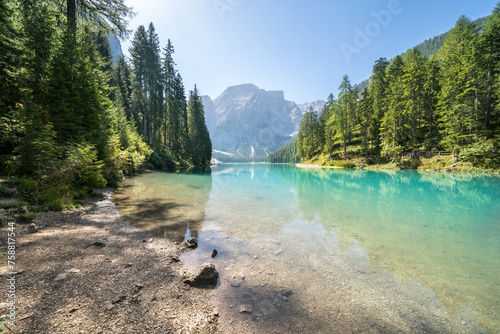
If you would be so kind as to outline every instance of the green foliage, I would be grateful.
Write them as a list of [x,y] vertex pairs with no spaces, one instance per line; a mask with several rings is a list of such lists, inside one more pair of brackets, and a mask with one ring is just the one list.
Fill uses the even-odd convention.
[[311,108],[303,117],[300,127],[298,137],[297,147],[297,151],[299,156],[302,160],[306,160],[310,159],[315,155],[321,151],[321,139],[322,135],[320,132],[320,125],[317,114]]
[[7,187],[2,184],[0,184],[0,198],[10,197],[14,196],[16,192],[12,189]]
[[345,75],[339,88],[340,92],[338,98],[338,103],[330,105],[330,117],[327,123],[326,127],[329,127],[334,139],[338,139],[342,142],[344,153],[344,157],[347,158],[347,145],[351,135],[351,125],[355,124],[356,112],[356,105],[357,93],[353,88],[347,75]]
[[[449,31],[439,35],[425,41],[421,43],[414,48],[418,51],[423,55],[427,57],[436,56],[444,44],[445,41],[449,34]],[[475,20],[474,23],[480,27],[484,26],[488,18],[486,17]]]
[[148,161],[153,167],[154,169],[161,170],[168,170],[173,169],[176,167],[175,163],[170,155],[168,151],[162,150],[164,151],[156,151],[152,153]]
[[478,142],[462,148],[460,152],[460,160],[470,162],[474,165],[479,167],[486,168],[494,169],[500,167],[500,156],[497,151],[498,144],[496,146],[494,140],[487,140]]
[[350,161],[344,160],[332,160],[328,162],[327,162],[326,166],[330,166],[344,168],[348,168],[348,169],[357,167],[356,164]]
[[300,158],[298,155],[298,139],[294,137],[294,139],[282,147],[272,154],[268,156],[267,161],[271,163],[300,163]]
[[[336,159],[365,155],[366,159],[391,161],[390,166],[415,169],[428,164],[417,158],[422,153],[449,149],[454,151],[455,170],[471,170],[471,164],[482,170],[490,170],[498,166],[497,155],[490,150],[497,145],[500,129],[500,3],[488,18],[474,22],[465,17],[460,17],[455,27],[450,32],[427,43],[423,46],[412,49],[390,61],[381,58],[375,62],[370,81],[363,83],[364,89],[360,92],[350,84],[348,76],[344,76],[337,103],[328,104],[328,112],[323,111],[319,127],[322,149],[304,140],[311,138],[312,131],[307,132],[301,127],[298,138],[298,152],[302,159],[323,164],[333,164]],[[440,43],[439,59],[422,55]],[[328,116],[328,122],[324,123],[324,116]]]
[[188,105],[188,128],[192,162],[196,166],[209,166],[211,160],[212,146],[208,130],[206,124],[203,105],[198,91],[195,84],[194,90],[190,91]]
[[439,55],[442,62],[442,87],[439,97],[439,110],[443,127],[442,134],[444,146],[452,150],[471,143],[477,139],[482,127],[480,120],[484,118],[482,107],[478,98],[481,93],[483,74],[479,70],[477,57],[478,35],[478,27],[463,15],[457,22],[455,28],[451,30]]
[[21,213],[16,216],[16,221],[22,224],[29,224],[33,222],[37,217],[38,216],[36,213],[30,212],[26,212],[28,213]]

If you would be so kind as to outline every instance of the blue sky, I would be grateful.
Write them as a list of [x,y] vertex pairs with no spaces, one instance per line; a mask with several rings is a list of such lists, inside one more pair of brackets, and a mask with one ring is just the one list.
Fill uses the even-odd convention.
[[[126,0],[138,15],[130,22],[130,30],[153,21],[163,49],[170,38],[176,50],[174,57],[187,89],[191,90],[196,82],[201,93],[215,98],[229,86],[252,82],[265,90],[284,90],[286,99],[301,103],[326,98],[331,92],[336,95],[344,73],[350,76],[352,83],[357,83],[369,77],[374,61],[381,57],[392,58],[423,41],[451,29],[461,14],[474,19],[489,15],[499,0],[342,0]],[[122,46],[126,55],[131,41],[125,41]]]

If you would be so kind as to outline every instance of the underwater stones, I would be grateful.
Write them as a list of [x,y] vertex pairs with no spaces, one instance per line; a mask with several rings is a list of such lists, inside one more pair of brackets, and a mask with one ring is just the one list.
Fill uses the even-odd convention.
[[201,267],[199,271],[193,278],[184,279],[184,283],[190,285],[191,287],[210,286],[214,287],[216,286],[219,275],[216,269],[214,264],[208,263],[204,263]]
[[196,249],[198,245],[198,240],[195,238],[191,238],[189,239],[184,241],[181,245],[183,247],[189,249]]
[[253,308],[252,305],[240,305],[239,310],[240,313],[251,313],[253,312]]

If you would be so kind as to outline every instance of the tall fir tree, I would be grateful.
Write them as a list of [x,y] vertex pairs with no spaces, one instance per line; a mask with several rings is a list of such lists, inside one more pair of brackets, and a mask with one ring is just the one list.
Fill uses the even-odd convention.
[[175,83],[175,98],[176,108],[179,113],[179,136],[181,151],[181,157],[188,160],[191,155],[191,146],[189,134],[189,128],[187,107],[185,91],[182,76],[177,72]]
[[124,57],[120,57],[117,62],[113,69],[112,79],[112,83],[115,88],[115,90],[112,96],[113,101],[122,105],[129,121],[135,121],[132,111],[132,89],[131,70]]
[[448,35],[442,48],[439,53],[442,66],[442,79],[441,84],[442,88],[439,97],[439,110],[443,126],[442,135],[444,147],[455,150],[462,146],[470,144],[478,140],[483,124],[482,110],[480,93],[484,82],[478,65],[478,27],[468,18],[462,15]]
[[189,138],[191,146],[191,156],[193,164],[197,166],[208,166],[211,160],[212,146],[209,133],[206,125],[203,105],[197,88],[195,84],[194,90],[189,92],[189,99],[187,107],[188,113],[188,124]]
[[486,95],[484,119],[484,125],[487,137],[494,137],[498,132],[500,109],[500,22],[500,4],[499,2],[489,17],[485,25],[484,30],[480,37],[479,44],[480,52],[483,56],[482,67],[485,72],[485,87]]
[[180,151],[180,132],[180,119],[179,106],[176,102],[176,80],[177,80],[175,67],[175,63],[173,59],[173,54],[175,50],[169,38],[167,45],[164,49],[163,67],[162,67],[165,103],[164,118],[164,145],[169,147],[172,156]]
[[380,152],[380,133],[381,121],[387,110],[387,106],[386,93],[388,85],[386,77],[386,70],[389,64],[386,58],[381,58],[376,61],[372,72],[370,88],[370,94],[372,99],[373,105],[372,107],[373,111],[370,123],[370,131],[371,136],[370,140],[372,143],[372,155],[378,155]]
[[421,55],[419,51],[415,49],[411,49],[404,55],[403,80],[403,96],[405,104],[405,118],[407,134],[405,149],[411,148],[412,155],[410,156],[415,157],[417,147],[418,143],[422,142],[422,118],[425,96],[426,59]]
[[147,131],[146,133],[149,143],[159,147],[160,143],[160,126],[163,113],[163,87],[161,75],[162,71],[161,70],[160,42],[153,23],[150,23],[147,32],[146,67],[146,78],[147,88],[146,92],[147,100],[147,111],[146,115],[149,117]]
[[388,87],[386,93],[387,110],[382,117],[380,135],[382,147],[382,154],[393,157],[402,153],[405,149],[404,145],[406,137],[406,128],[407,124],[406,119],[407,115],[404,94],[404,84],[403,82],[404,68],[403,58],[398,55],[392,61],[388,67],[387,72],[387,77]]
[[311,158],[315,155],[320,152],[321,148],[320,144],[321,142],[321,137],[319,121],[316,113],[310,108],[308,112],[305,113],[301,122],[299,131],[298,136],[298,154],[301,159],[306,160]]
[[[334,94],[330,94],[327,99],[326,103],[321,112],[319,118],[319,123],[320,129],[319,127],[320,135],[320,145],[323,149],[324,147],[327,143],[327,137],[331,137],[331,131],[328,127],[327,124],[329,119],[331,115],[331,105],[335,103],[335,99],[333,95]],[[328,151],[330,151],[332,146],[328,145]],[[329,144],[331,144],[331,141],[328,141]]]
[[136,30],[133,37],[129,51],[131,56],[133,76],[132,104],[132,108],[134,116],[134,119],[142,134],[147,138],[148,132],[148,121],[149,117],[147,109],[147,56],[148,40],[146,31],[144,26],[140,25]]
[[440,145],[439,122],[439,117],[437,113],[438,97],[441,90],[440,81],[440,64],[436,57],[431,56],[426,63],[426,70],[424,88],[425,92],[423,121],[421,142],[422,142],[424,150],[429,151],[436,151]]
[[355,111],[355,94],[353,94],[353,88],[347,75],[344,75],[341,85],[339,87],[340,92],[338,98],[338,107],[332,110],[328,125],[333,129],[334,137],[340,140],[342,144],[344,157],[346,159],[348,158],[347,153],[347,146],[350,135],[350,121]]
[[373,102],[370,93],[369,87],[365,87],[361,94],[361,98],[358,104],[359,123],[360,127],[361,140],[364,153],[367,157],[372,150],[370,145],[372,144],[370,138],[372,138],[372,134],[370,133],[371,127],[372,114]]

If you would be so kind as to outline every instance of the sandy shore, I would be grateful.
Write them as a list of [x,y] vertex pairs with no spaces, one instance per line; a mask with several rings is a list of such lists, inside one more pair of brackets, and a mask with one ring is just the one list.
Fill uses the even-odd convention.
[[[178,257],[181,252],[181,246],[164,239],[155,239],[122,221],[109,197],[109,190],[102,193],[102,198],[94,201],[84,207],[60,213],[42,213],[35,221],[39,230],[35,233],[28,233],[27,227],[16,223],[16,269],[19,273],[15,275],[15,300],[18,311],[16,315],[15,327],[11,328],[7,322],[6,333],[195,333],[215,333],[219,316],[209,302],[209,290],[191,288],[184,284],[182,274],[183,269]],[[0,291],[7,291],[9,274],[6,265],[7,241],[7,230],[4,225],[1,232],[2,258]],[[0,316],[8,314],[7,302],[3,296],[0,305]]]
[[338,169],[342,167],[332,166],[322,166],[318,164],[298,164],[296,165],[298,168],[309,169],[318,169],[323,168],[334,169]]

